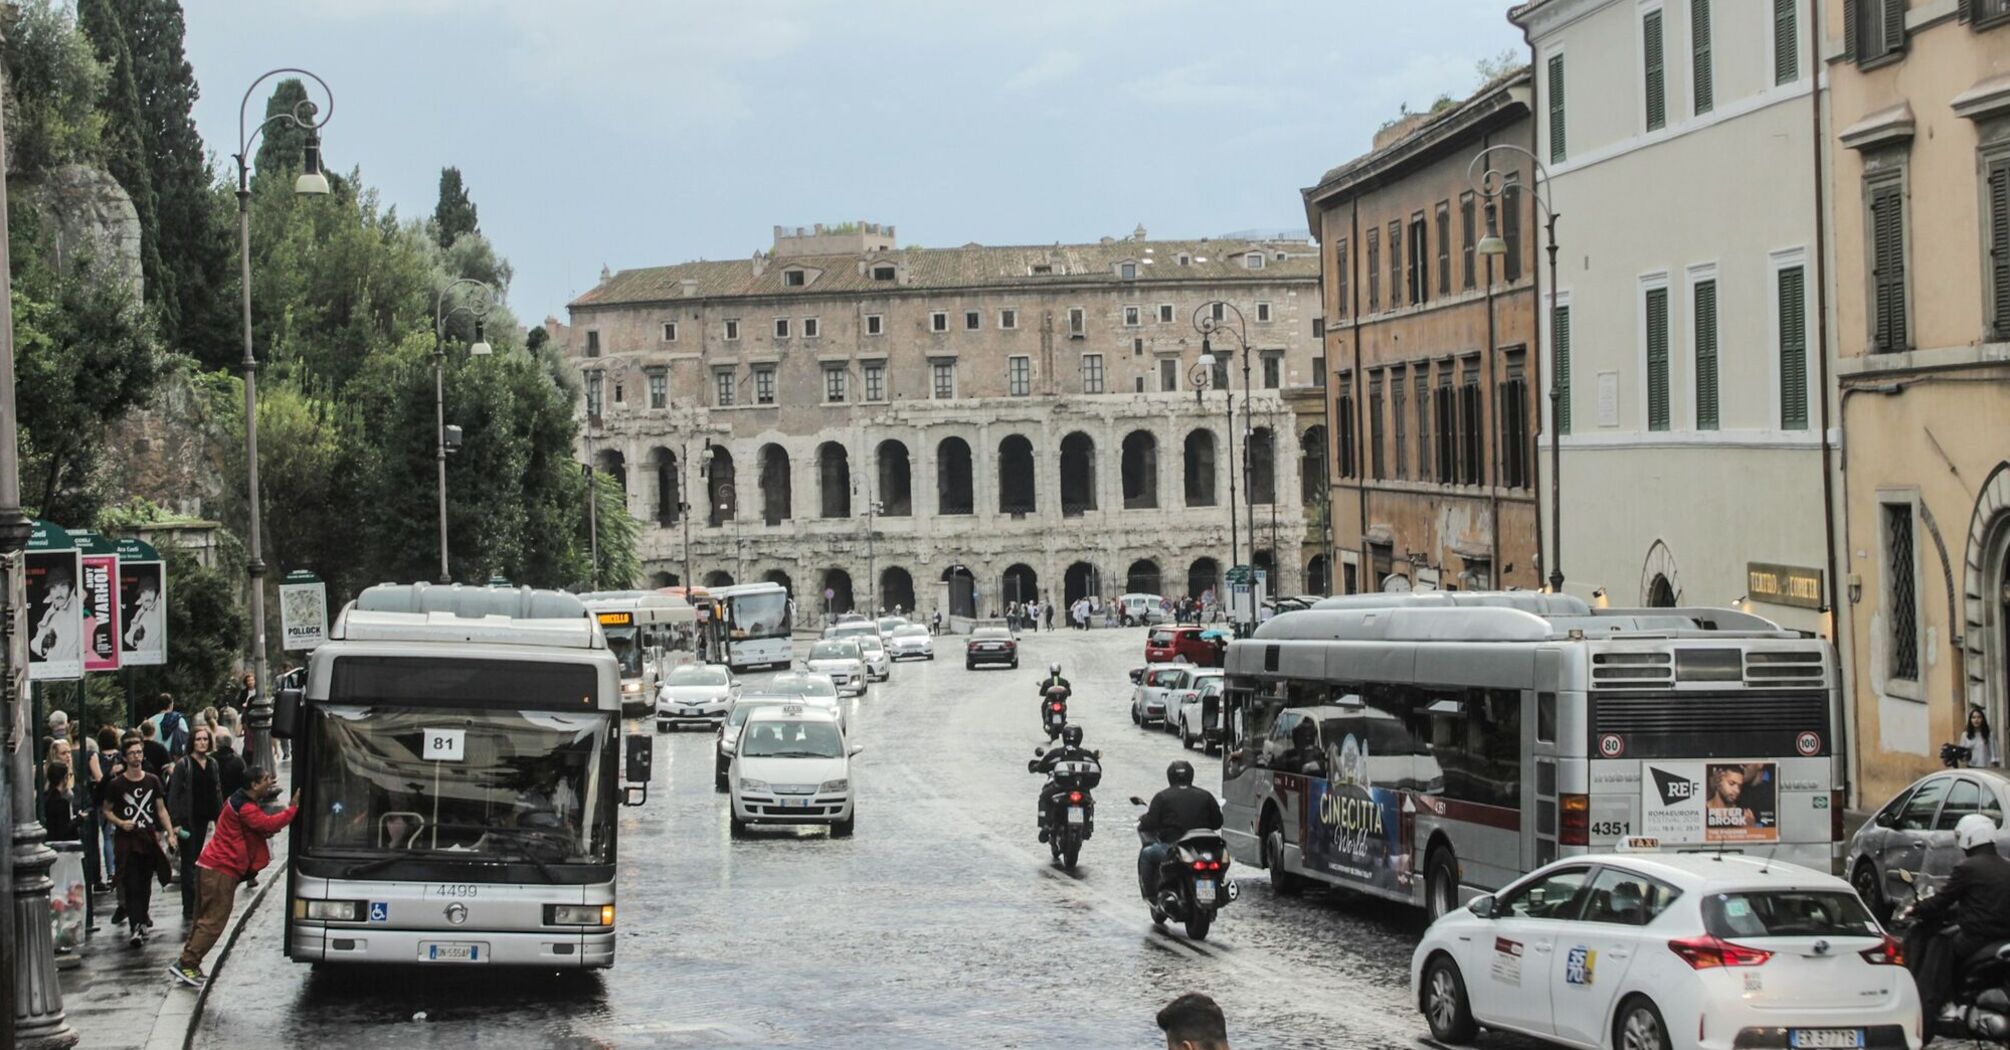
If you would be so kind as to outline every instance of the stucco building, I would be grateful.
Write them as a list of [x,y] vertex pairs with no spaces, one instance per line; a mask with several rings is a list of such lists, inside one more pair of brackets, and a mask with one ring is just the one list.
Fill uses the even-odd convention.
[[[1148,241],[1143,232],[1094,244],[932,249],[898,247],[892,226],[776,228],[772,248],[747,258],[614,272],[571,304],[567,351],[585,379],[586,457],[624,479],[651,585],[697,582],[770,579],[789,584],[806,616],[870,605],[988,616],[1010,601],[1143,591],[1177,595],[1216,587],[1229,553],[1230,433],[1218,384],[1233,379],[1237,401],[1234,442],[1240,541],[1247,560],[1254,517],[1259,567],[1275,562],[1273,592],[1298,590],[1304,520],[1299,487],[1300,437],[1282,393],[1320,378],[1318,261],[1305,242],[1250,240]],[[1195,311],[1218,299],[1240,311],[1250,343],[1252,434],[1242,434],[1242,371],[1217,342],[1214,374],[1202,371]]]

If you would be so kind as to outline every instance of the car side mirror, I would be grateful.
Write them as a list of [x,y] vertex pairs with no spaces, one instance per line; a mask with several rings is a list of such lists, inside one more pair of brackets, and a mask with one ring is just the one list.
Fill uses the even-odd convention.
[[861,744],[857,745],[851,745],[848,750],[848,756],[856,756],[865,750],[865,746]]
[[1032,753],[1037,757],[1045,755],[1045,747],[1036,747]]
[[280,689],[275,699],[270,733],[277,739],[290,739],[294,737],[298,723],[300,709],[303,699],[303,691],[298,688]]
[[1491,918],[1495,902],[1495,898],[1491,895],[1481,895],[1470,902],[1467,907],[1472,914],[1480,918]]

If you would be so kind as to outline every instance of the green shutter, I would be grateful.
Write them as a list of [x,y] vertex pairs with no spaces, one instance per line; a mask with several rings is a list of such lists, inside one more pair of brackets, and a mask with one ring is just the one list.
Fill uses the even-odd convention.
[[1669,351],[1668,292],[1665,287],[1647,290],[1645,298],[1648,383],[1648,429],[1652,431],[1666,431],[1670,429],[1669,392]]
[[1904,50],[1906,41],[1905,18],[1907,5],[1906,0],[1883,0],[1883,36],[1880,54],[1887,55]]
[[1872,192],[1872,250],[1874,301],[1873,334],[1874,350],[1894,353],[1907,346],[1906,286],[1904,264],[1904,231],[1903,202],[1900,183],[1894,181],[1877,186]]
[[[1844,0],[1844,15],[1843,19],[1844,39],[1844,52],[1842,57],[1855,60],[1859,54],[1861,10],[1863,0]],[[1879,0],[1870,0],[1874,3]]]
[[1571,434],[1570,342],[1571,338],[1570,319],[1570,305],[1558,305],[1553,308],[1552,330],[1553,352],[1555,374],[1553,379],[1559,394],[1556,410],[1555,429],[1559,435]]
[[1718,356],[1717,289],[1715,279],[1697,283],[1694,287],[1696,425],[1699,430],[1719,430],[1719,379]]
[[1698,115],[1708,113],[1714,108],[1714,87],[1712,49],[1711,0],[1691,0],[1691,28],[1693,83],[1693,110]]
[[1806,320],[1804,270],[1799,266],[1778,272],[1778,298],[1780,345],[1781,423],[1782,429],[1803,430],[1808,429]]
[[1990,161],[1986,172],[1986,183],[1988,198],[1988,231],[1990,312],[1996,340],[2010,338],[2010,157],[2000,157]]
[[1657,9],[1646,14],[1643,20],[1643,29],[1645,57],[1645,105],[1646,127],[1650,132],[1666,126],[1663,32],[1663,14]]
[[1548,64],[1548,81],[1549,157],[1550,163],[1561,163],[1567,157],[1565,107],[1564,56],[1556,55],[1550,58]]
[[1793,82],[1799,78],[1798,51],[1797,5],[1801,0],[1773,0],[1775,83],[1781,85]]

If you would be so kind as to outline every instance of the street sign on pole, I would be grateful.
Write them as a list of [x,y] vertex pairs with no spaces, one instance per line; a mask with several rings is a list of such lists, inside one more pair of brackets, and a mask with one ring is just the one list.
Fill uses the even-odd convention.
[[295,570],[286,574],[279,588],[282,622],[283,650],[310,650],[327,641],[328,623],[325,583],[315,573],[305,570]]

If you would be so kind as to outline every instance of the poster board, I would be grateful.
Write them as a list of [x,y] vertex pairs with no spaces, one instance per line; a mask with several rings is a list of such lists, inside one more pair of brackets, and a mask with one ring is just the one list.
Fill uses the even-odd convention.
[[54,523],[34,521],[25,551],[25,581],[29,628],[29,676],[31,681],[65,681],[83,678],[84,611],[78,585],[83,573],[79,553],[66,530]]
[[167,661],[168,620],[168,586],[164,560],[152,545],[133,538],[120,538],[115,544],[118,557],[118,604],[120,616],[119,661],[123,667],[164,666]]
[[78,550],[81,572],[79,593],[85,624],[82,648],[83,668],[86,673],[113,671],[119,669],[122,625],[118,588],[118,558],[115,543],[92,530],[71,530],[71,537]]
[[317,574],[306,570],[295,570],[286,574],[279,587],[282,627],[283,649],[288,651],[311,650],[326,642],[328,637],[328,619],[325,583]]

